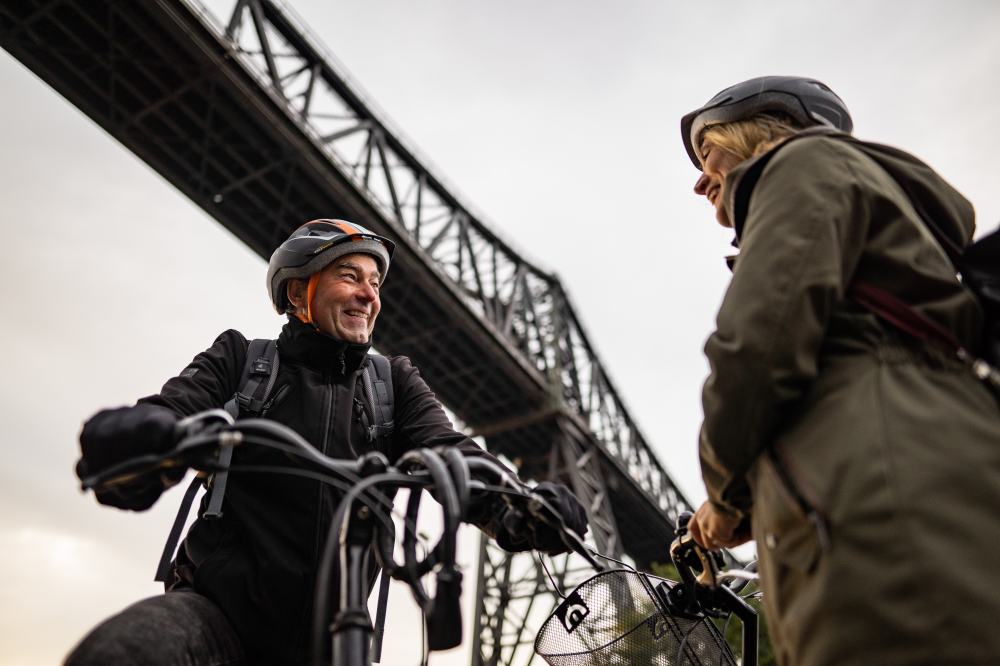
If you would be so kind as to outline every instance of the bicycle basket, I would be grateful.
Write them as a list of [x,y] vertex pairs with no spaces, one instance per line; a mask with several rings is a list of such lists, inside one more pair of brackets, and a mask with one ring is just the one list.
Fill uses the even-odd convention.
[[600,573],[580,584],[555,610],[543,625],[535,640],[535,652],[551,666],[736,666],[735,658],[718,629],[710,620],[703,617],[669,616],[654,599],[652,586],[646,577],[634,571],[621,569]]

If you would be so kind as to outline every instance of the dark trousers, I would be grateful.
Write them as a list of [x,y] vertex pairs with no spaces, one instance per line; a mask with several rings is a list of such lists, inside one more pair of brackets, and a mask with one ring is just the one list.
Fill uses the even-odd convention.
[[235,632],[219,608],[206,597],[189,590],[180,590],[152,597],[136,603],[106,620],[90,632],[74,649],[65,662],[67,666],[105,666],[111,664],[138,664],[154,666],[217,666],[245,664],[243,649]]

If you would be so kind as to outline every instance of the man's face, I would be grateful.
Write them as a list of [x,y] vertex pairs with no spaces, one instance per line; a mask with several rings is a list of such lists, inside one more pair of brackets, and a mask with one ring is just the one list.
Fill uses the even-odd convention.
[[[371,255],[358,253],[340,257],[320,272],[312,305],[313,324],[322,331],[345,342],[358,343],[368,342],[380,309],[380,276],[377,262]],[[290,285],[290,298],[294,304],[305,307],[305,281],[293,281],[299,284]]]

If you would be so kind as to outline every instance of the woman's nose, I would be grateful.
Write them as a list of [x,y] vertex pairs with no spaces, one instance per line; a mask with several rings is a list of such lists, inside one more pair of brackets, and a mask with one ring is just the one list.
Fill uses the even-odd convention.
[[710,179],[703,173],[696,181],[694,188],[694,192],[698,195],[706,195]]

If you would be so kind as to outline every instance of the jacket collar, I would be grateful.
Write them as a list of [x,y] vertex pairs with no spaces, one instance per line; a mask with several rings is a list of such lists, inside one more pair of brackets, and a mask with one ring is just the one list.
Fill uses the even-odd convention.
[[793,140],[813,136],[834,136],[852,138],[837,130],[823,126],[815,126],[800,130],[780,141],[765,153],[748,159],[738,165],[727,174],[723,189],[724,205],[728,218],[732,222],[735,233],[734,246],[738,247],[748,212],[751,194],[768,163],[780,149]]
[[345,342],[328,335],[290,316],[289,321],[284,326],[279,336],[277,344],[283,361],[288,361],[314,369],[337,378],[345,377],[359,370],[363,364],[370,348],[370,343],[360,344]]

